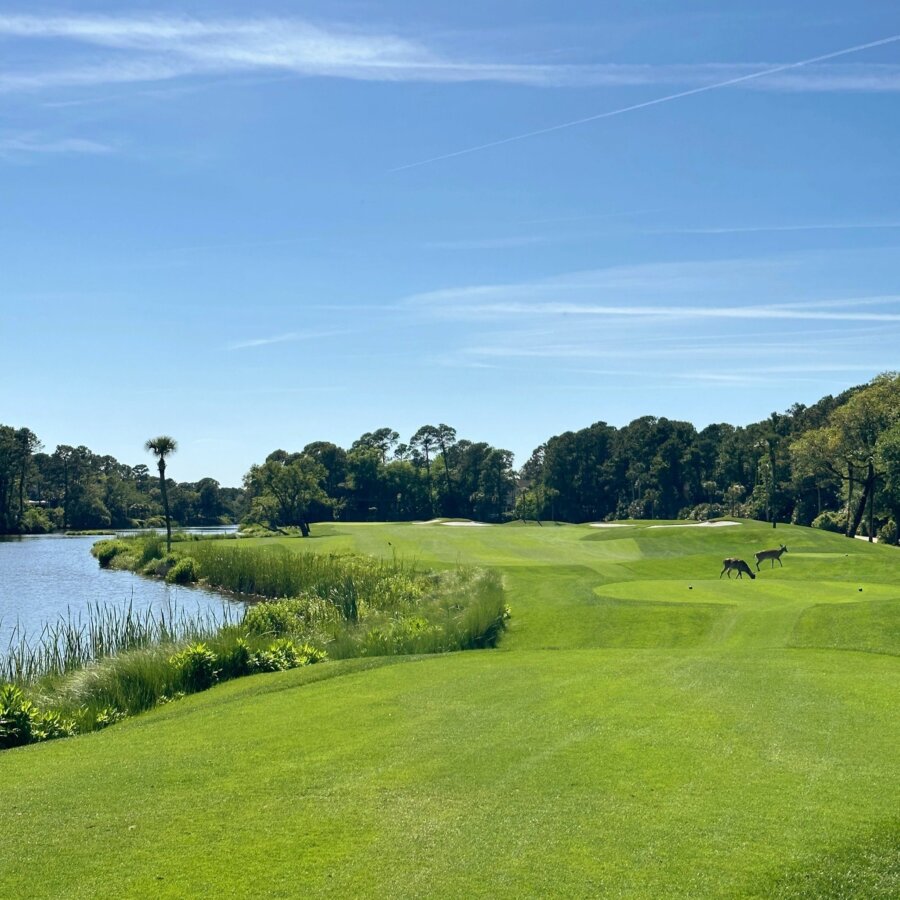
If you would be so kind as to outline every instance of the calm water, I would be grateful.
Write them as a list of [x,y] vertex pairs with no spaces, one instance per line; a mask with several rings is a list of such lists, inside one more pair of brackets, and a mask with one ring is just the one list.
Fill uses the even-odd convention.
[[50,535],[20,538],[0,538],[0,654],[5,651],[17,626],[29,635],[37,635],[45,623],[67,616],[69,609],[74,618],[89,606],[98,603],[122,608],[131,602],[136,610],[173,604],[189,613],[204,611],[222,614],[225,605],[233,602],[214,592],[198,588],[169,585],[162,581],[125,572],[101,569],[90,551],[91,544],[103,538],[97,536],[71,537]]

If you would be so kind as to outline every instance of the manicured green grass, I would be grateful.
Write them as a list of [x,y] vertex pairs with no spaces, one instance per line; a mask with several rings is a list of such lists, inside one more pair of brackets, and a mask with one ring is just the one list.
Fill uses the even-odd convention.
[[[900,552],[806,529],[745,524],[729,528],[450,527],[435,525],[320,525],[312,541],[284,540],[289,549],[329,552],[342,549],[415,559],[423,566],[494,565],[502,571],[514,617],[499,650],[396,659],[350,660],[228,683],[96,734],[10,751],[0,756],[0,896],[265,896],[892,897],[900,895],[900,758],[898,623],[900,619]],[[790,547],[782,568],[764,568],[755,581],[718,578],[724,556],[743,556],[783,541]]]

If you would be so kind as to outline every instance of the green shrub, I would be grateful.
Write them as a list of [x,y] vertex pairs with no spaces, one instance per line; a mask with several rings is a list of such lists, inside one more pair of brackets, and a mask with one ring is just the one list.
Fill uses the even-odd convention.
[[146,565],[150,560],[159,559],[163,556],[163,548],[165,545],[165,538],[161,535],[155,533],[150,535],[142,536],[138,539],[140,548],[138,555],[138,565]]
[[5,749],[30,743],[35,739],[34,733],[36,720],[39,714],[34,704],[27,700],[21,690],[12,684],[4,684],[0,689],[0,749]]
[[184,693],[179,691],[172,694],[173,695],[164,694],[160,696],[157,702],[157,705],[165,705],[182,699],[186,696]]
[[119,710],[114,707],[107,706],[97,710],[93,717],[93,721],[91,730],[99,730],[120,721],[126,717],[126,713]]
[[30,534],[45,534],[53,530],[53,523],[50,515],[47,510],[37,507],[30,507],[26,509],[22,518],[21,527],[24,532]]
[[889,519],[878,531],[877,535],[879,543],[886,544],[897,544],[898,540],[898,530],[897,525],[893,519]]
[[64,717],[57,711],[42,712],[16,685],[4,684],[0,688],[0,750],[27,744],[76,734],[75,722]]
[[217,681],[218,673],[216,669],[217,658],[215,653],[205,644],[200,641],[189,645],[183,650],[170,658],[170,662],[176,670],[178,682],[182,689],[188,692],[195,692],[205,690]]
[[679,518],[682,518],[695,521],[708,521],[712,519],[720,518],[728,515],[728,511],[726,507],[719,503],[703,503],[696,506],[683,510],[684,515],[679,514]]
[[187,556],[180,559],[167,571],[165,579],[168,583],[179,584],[186,584],[198,581],[198,565],[193,557]]
[[236,678],[249,674],[254,671],[253,654],[247,641],[244,637],[235,635],[231,629],[223,629],[223,633],[212,642],[216,658],[216,663],[221,681]]
[[96,557],[101,568],[108,568],[117,555],[124,552],[127,548],[123,541],[116,539],[97,541],[91,548],[92,554]]
[[[152,574],[163,578],[167,577],[168,573],[179,561],[179,557],[171,552],[159,559],[155,560],[155,567],[147,574]],[[147,565],[148,568],[154,560],[152,560]]]
[[162,565],[162,559],[154,558],[145,563],[144,565],[140,566],[138,570],[141,575],[154,576],[157,574],[157,569]]
[[39,714],[33,724],[32,734],[35,741],[51,740],[56,738],[72,736],[78,732],[74,720],[64,718],[59,711],[51,710]]
[[279,600],[265,601],[248,606],[241,625],[248,634],[280,636],[305,634],[338,621],[338,616],[334,607],[326,601],[313,597],[301,597]]
[[325,652],[306,644],[299,645],[289,639],[283,638],[275,641],[268,647],[253,654],[252,663],[255,670],[261,672],[282,671],[303,666],[317,662],[326,658]]
[[826,511],[816,517],[812,523],[812,527],[836,533],[844,533],[846,530],[846,512]]

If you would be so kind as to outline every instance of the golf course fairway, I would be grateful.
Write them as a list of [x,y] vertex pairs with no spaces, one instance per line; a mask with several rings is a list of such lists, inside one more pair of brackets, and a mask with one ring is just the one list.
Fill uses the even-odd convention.
[[[312,539],[262,539],[295,552],[352,551],[415,560],[419,567],[487,566],[502,572],[512,617],[498,649],[422,657],[349,660],[232,681],[99,732],[0,753],[0,897],[899,897],[900,874],[900,551],[806,528],[742,521],[727,528],[640,522],[611,528],[545,524],[463,527],[434,523],[315,525]],[[789,548],[780,564],[765,562],[756,579],[719,577],[724,557],[742,557],[755,569],[753,552],[783,544]]]

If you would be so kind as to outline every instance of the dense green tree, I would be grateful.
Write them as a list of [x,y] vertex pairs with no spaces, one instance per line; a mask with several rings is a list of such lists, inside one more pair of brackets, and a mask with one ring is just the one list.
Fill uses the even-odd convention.
[[[613,455],[613,442],[616,430],[602,421],[576,432],[566,432],[548,440],[541,455],[541,476],[534,480],[544,489],[535,494],[548,505],[538,513],[541,517],[577,522],[604,518],[615,511],[617,499]],[[535,468],[535,455],[530,462]]]
[[373,446],[361,446],[347,452],[347,475],[344,485],[352,518],[361,519],[389,518],[387,514],[391,505],[385,494],[384,468],[381,451]]
[[443,460],[443,467],[444,476],[443,480],[444,496],[443,501],[444,515],[458,515],[459,501],[463,498],[457,495],[454,489],[452,473],[455,465],[454,460],[451,456],[451,451],[457,443],[457,433],[455,429],[441,422],[435,429],[435,438]]
[[413,452],[420,454],[425,466],[429,489],[430,513],[434,516],[434,503],[431,464],[431,458],[438,445],[438,431],[434,426],[426,425],[418,429],[411,437],[409,445]]
[[791,446],[795,471],[808,474],[824,473],[846,483],[846,533],[850,538],[856,535],[868,504],[870,512],[870,538],[874,529],[874,502],[878,479],[886,473],[881,467],[884,458],[880,451],[880,441],[889,434],[900,418],[900,376],[888,373],[875,379],[869,386],[852,394],[844,404],[834,409],[823,426],[809,430],[796,439]]
[[348,472],[347,463],[347,451],[331,442],[325,441],[316,441],[305,446],[302,452],[322,465],[327,472],[322,486],[328,496],[334,499],[344,499],[344,493],[342,486],[346,481]]
[[261,466],[253,466],[244,478],[245,485],[253,500],[253,507],[257,518],[264,518],[275,526],[295,526],[300,528],[303,537],[309,537],[314,507],[327,505],[329,500],[322,487],[327,473],[324,467],[310,456],[296,454],[278,458],[270,458]]
[[375,449],[380,452],[382,465],[387,462],[387,455],[399,440],[399,434],[390,428],[384,427],[371,432],[366,432],[356,441],[351,445],[351,450],[363,448],[370,448]]
[[217,523],[224,512],[224,505],[222,500],[219,482],[212,478],[205,478],[197,483],[196,488],[198,497],[197,504],[198,513],[203,523],[209,525]]
[[895,423],[880,436],[877,448],[877,458],[879,468],[883,475],[882,501],[891,519],[896,525],[900,524],[900,423]]
[[20,532],[25,517],[27,488],[28,480],[33,467],[33,456],[40,445],[36,436],[27,428],[14,429],[8,426],[0,426],[0,533]]

